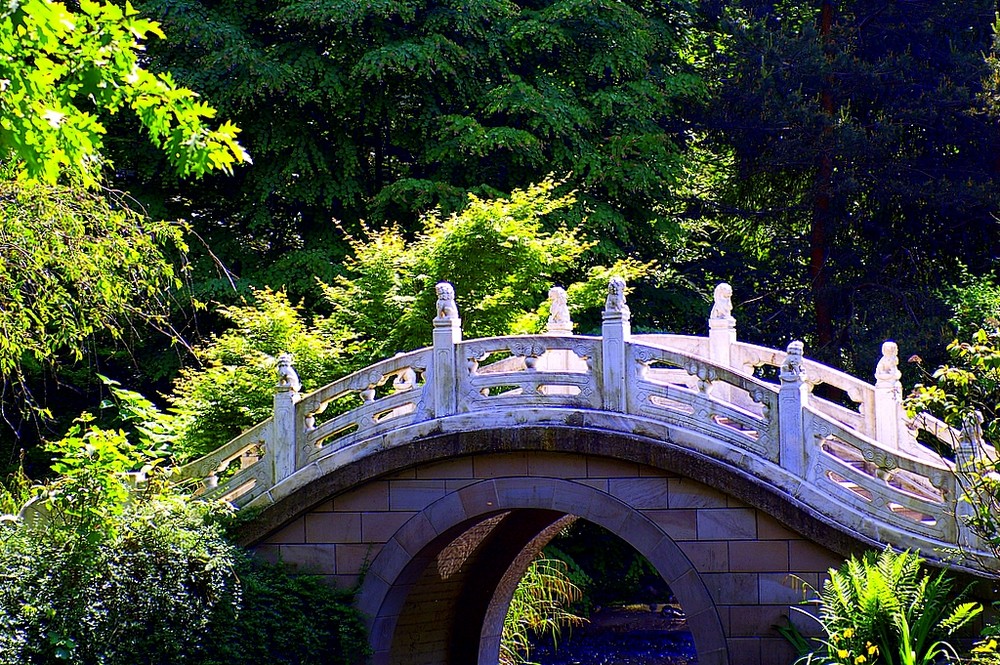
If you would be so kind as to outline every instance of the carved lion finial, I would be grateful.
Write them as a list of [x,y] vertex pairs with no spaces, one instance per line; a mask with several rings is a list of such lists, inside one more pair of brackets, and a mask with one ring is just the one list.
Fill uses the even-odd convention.
[[779,370],[779,378],[784,381],[805,381],[804,357],[804,342],[796,340],[788,344],[786,351],[786,357]]
[[605,312],[619,312],[626,316],[630,313],[626,302],[625,292],[626,286],[625,280],[619,276],[612,276],[609,280],[608,293],[605,305]]
[[288,352],[279,355],[277,367],[278,379],[277,387],[290,389],[295,392],[299,392],[301,389],[299,378],[292,364],[292,357]]
[[572,333],[573,323],[571,319],[568,305],[567,292],[562,287],[554,286],[548,292],[550,307],[550,314],[547,323],[547,332],[552,333],[564,333],[568,334]]
[[901,379],[901,373],[898,368],[898,347],[896,343],[891,341],[885,341],[882,346],[882,356],[877,364],[875,372],[876,385],[895,384]]
[[440,320],[447,320],[458,319],[459,315],[455,299],[455,293],[454,288],[449,282],[440,282],[436,285],[437,301],[436,306],[437,316],[436,318]]
[[417,378],[416,371],[411,367],[405,367],[397,374],[395,376],[393,380],[393,388],[398,392],[402,392],[411,390],[417,385]]
[[710,319],[717,320],[724,320],[728,321],[732,319],[732,304],[731,300],[733,292],[731,286],[727,283],[723,282],[716,286],[714,292],[714,303],[710,315]]

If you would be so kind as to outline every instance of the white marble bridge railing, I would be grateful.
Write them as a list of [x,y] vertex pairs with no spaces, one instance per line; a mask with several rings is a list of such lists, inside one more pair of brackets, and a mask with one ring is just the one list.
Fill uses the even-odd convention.
[[935,559],[934,551],[961,546],[970,562],[986,559],[985,550],[962,521],[961,487],[954,465],[915,440],[920,431],[954,449],[959,464],[995,452],[975,436],[954,430],[925,414],[907,420],[902,409],[896,344],[885,342],[873,385],[803,357],[803,343],[793,341],[784,352],[737,341],[728,285],[718,286],[707,337],[662,334],[632,335],[622,280],[611,279],[600,338],[573,335],[563,291],[552,289],[552,314],[546,334],[464,340],[450,284],[439,285],[438,316],[434,319],[433,346],[387,359],[305,395],[299,395],[299,382],[288,356],[281,356],[272,417],[183,469],[184,476],[201,481],[203,495],[224,498],[240,506],[266,506],[310,480],[379,446],[401,445],[406,439],[389,435],[420,424],[453,422],[452,430],[557,423],[575,413],[608,414],[622,433],[667,438],[667,427],[692,431],[695,451],[740,469],[804,505],[823,519],[870,541],[918,548]]

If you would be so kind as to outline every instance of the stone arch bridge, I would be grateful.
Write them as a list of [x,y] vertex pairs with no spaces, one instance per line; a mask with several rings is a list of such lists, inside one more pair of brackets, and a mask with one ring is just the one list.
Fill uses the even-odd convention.
[[[993,450],[927,416],[903,418],[895,343],[886,342],[873,385],[807,359],[798,341],[782,352],[737,341],[728,285],[718,286],[707,337],[631,334],[623,281],[612,278],[600,337],[574,336],[563,292],[554,288],[548,330],[541,335],[464,340],[451,286],[440,284],[432,347],[390,358],[305,395],[288,357],[281,357],[272,417],[185,468],[185,475],[202,480],[204,493],[257,511],[243,534],[260,555],[308,567],[348,586],[363,573],[358,602],[368,618],[374,664],[495,664],[502,622],[514,588],[534,554],[573,516],[592,521],[618,535],[649,559],[672,589],[688,618],[700,665],[777,663],[786,646],[773,627],[803,596],[792,575],[814,585],[848,553],[884,544],[917,549],[932,560],[960,546],[965,568],[984,570],[985,549],[963,525],[955,467],[915,441],[921,430],[956,447],[959,465]],[[843,395],[836,403],[818,395]]]

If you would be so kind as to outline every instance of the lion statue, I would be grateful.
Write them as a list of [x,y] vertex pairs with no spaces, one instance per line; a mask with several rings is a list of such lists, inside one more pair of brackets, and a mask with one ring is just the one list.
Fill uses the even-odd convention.
[[436,304],[437,318],[442,319],[455,319],[460,318],[455,300],[455,293],[454,288],[449,282],[441,282],[436,285],[437,300]]
[[605,312],[620,312],[627,315],[629,311],[626,303],[625,292],[626,284],[623,278],[618,276],[614,276],[609,279],[608,292],[605,307]]

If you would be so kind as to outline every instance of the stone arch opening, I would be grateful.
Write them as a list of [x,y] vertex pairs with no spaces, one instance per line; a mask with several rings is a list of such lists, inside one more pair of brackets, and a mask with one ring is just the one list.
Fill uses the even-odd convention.
[[571,515],[585,519],[614,533],[644,556],[670,586],[686,614],[701,665],[715,665],[729,662],[720,616],[699,573],[672,539],[644,515],[617,499],[584,484],[557,478],[530,478],[498,478],[473,483],[434,502],[403,525],[374,558],[361,589],[358,606],[372,618],[371,635],[375,664],[440,663],[496,664],[503,621],[513,590],[531,559]]
[[512,564],[497,589],[484,622],[479,663],[496,663],[496,645],[503,642],[502,635],[521,584],[531,566],[539,557],[560,559],[565,556],[573,562],[565,570],[572,579],[575,571],[590,578],[585,587],[588,598],[589,621],[565,631],[554,640],[541,634],[530,656],[532,661],[585,662],[611,662],[624,657],[630,662],[647,659],[651,662],[686,662],[692,656],[693,644],[682,608],[679,613],[673,592],[662,578],[634,548],[616,535],[589,521],[575,516],[566,516],[532,542]]

